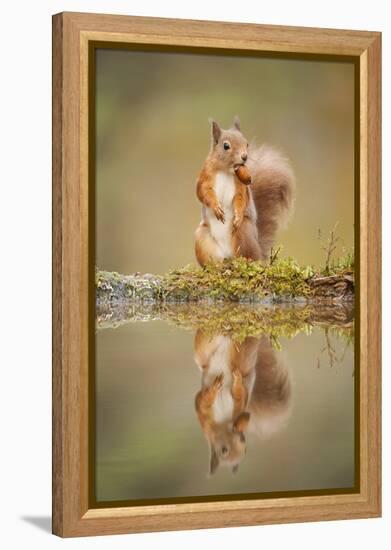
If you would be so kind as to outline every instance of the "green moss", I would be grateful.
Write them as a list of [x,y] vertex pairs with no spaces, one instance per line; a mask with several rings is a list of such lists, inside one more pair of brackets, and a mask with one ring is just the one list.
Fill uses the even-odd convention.
[[191,265],[170,272],[162,278],[164,292],[167,297],[174,296],[182,290],[192,299],[209,298],[214,300],[249,301],[257,301],[269,296],[275,298],[280,296],[293,298],[310,296],[311,292],[308,281],[314,274],[312,268],[308,266],[304,267],[299,266],[296,261],[291,258],[277,260],[270,265],[260,261],[254,261],[243,258],[237,258],[217,263],[209,264],[202,268]]
[[104,271],[96,269],[95,274],[95,282],[97,287],[100,288],[105,287],[105,285],[109,285],[113,282],[119,282],[123,276],[116,272],[112,272]]
[[312,330],[311,313],[311,308],[288,309],[253,306],[243,304],[231,305],[222,305],[216,304],[205,306],[198,305],[188,306],[184,308],[173,307],[161,308],[161,317],[174,325],[191,330],[200,329],[210,335],[226,335],[240,342],[251,336],[256,337],[267,334],[278,348],[279,338],[283,336],[291,338],[302,332],[309,334]]
[[193,331],[199,329],[212,336],[217,335],[223,335],[230,336],[233,340],[241,342],[248,337],[268,336],[272,340],[274,347],[279,348],[280,337],[291,338],[300,333],[310,335],[314,327],[330,330],[336,337],[344,339],[349,346],[353,343],[354,323],[352,316],[352,309],[337,306],[326,311],[319,312],[319,307],[311,305],[289,306],[269,306],[254,304],[223,303],[201,303],[165,303],[133,304],[131,308],[111,309],[104,308],[97,310],[97,329],[115,328],[129,322],[162,320],[181,328]]
[[[272,262],[268,263],[238,258],[217,263],[209,264],[202,268],[192,265],[179,269],[173,270],[162,276],[147,274],[121,275],[115,272],[96,271],[97,301],[116,301],[149,302],[153,301],[173,303],[205,301],[209,303],[216,302],[261,303],[324,301],[344,298],[347,291],[348,300],[354,296],[354,255],[350,253],[329,266],[328,270],[316,269],[312,266],[301,266],[292,258],[281,259],[274,255]],[[332,275],[332,279],[324,280],[325,275]]]

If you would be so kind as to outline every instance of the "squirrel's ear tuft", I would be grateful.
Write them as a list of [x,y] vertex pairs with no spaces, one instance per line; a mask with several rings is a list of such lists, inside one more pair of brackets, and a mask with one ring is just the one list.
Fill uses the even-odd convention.
[[211,123],[212,133],[212,137],[214,144],[217,144],[221,135],[221,129],[219,125],[215,120],[211,119],[209,119],[210,123]]
[[241,131],[240,124],[240,120],[238,116],[236,115],[234,118],[234,127],[239,131]]

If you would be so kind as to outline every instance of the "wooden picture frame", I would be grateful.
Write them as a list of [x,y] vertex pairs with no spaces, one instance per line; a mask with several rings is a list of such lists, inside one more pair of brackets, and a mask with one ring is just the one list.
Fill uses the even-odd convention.
[[[381,34],[376,32],[288,27],[73,13],[61,13],[53,17],[53,533],[62,537],[251,525],[292,522],[378,517],[381,513],[381,356],[380,291],[381,263],[381,127],[380,122],[381,96]],[[359,388],[359,489],[353,493],[210,502],[199,502],[115,508],[91,508],[89,504],[88,407],[88,365],[91,358],[89,319],[94,294],[90,284],[89,254],[93,244],[89,228],[89,203],[93,194],[89,182],[90,161],[89,150],[89,54],[91,43],[111,42],[269,52],[302,56],[347,56],[357,62],[359,73],[359,135],[355,143],[359,154],[359,203],[360,221],[359,276],[357,300],[359,304],[359,355],[360,365]]]

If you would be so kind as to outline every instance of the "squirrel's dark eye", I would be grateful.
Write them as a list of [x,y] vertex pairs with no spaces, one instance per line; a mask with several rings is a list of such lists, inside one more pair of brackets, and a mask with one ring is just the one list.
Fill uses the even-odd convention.
[[224,150],[229,150],[230,148],[230,144],[228,142],[224,142],[223,146],[224,148]]

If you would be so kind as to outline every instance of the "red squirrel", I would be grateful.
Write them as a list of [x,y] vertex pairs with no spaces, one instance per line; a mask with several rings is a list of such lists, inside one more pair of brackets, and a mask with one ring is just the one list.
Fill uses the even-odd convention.
[[295,182],[293,171],[288,161],[275,149],[265,145],[257,147],[248,144],[247,140],[241,131],[239,118],[235,117],[233,126],[229,129],[222,129],[216,121],[211,121],[212,137],[210,150],[197,180],[197,196],[202,204],[202,218],[195,235],[195,254],[200,265],[240,256],[255,260],[266,260],[269,256],[277,232],[284,224],[293,209]]
[[246,453],[248,433],[252,433],[263,439],[279,431],[287,424],[292,408],[292,389],[291,374],[282,356],[273,349],[270,339],[264,335],[257,338],[249,336],[242,342],[234,341],[230,336],[218,334],[212,336],[198,328],[195,337],[195,360],[202,373],[201,388],[195,399],[195,407],[201,427],[209,446],[210,454],[209,474],[214,474],[219,465],[230,467],[235,474]]

